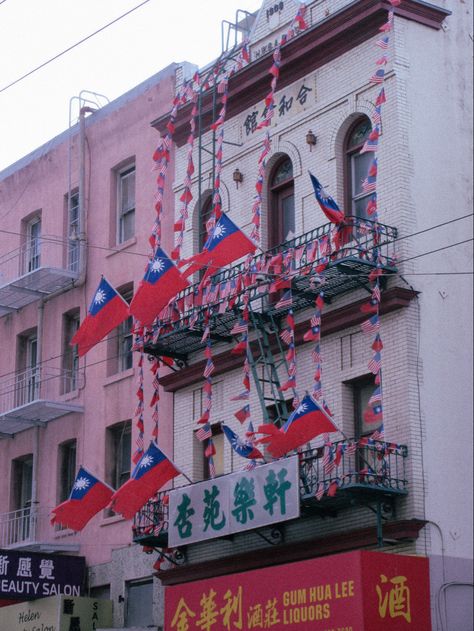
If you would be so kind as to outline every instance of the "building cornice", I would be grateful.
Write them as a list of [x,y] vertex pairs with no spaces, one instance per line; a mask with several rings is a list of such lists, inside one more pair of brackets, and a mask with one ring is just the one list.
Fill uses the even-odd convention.
[[[360,305],[368,300],[362,299],[334,310],[322,314],[321,323],[321,337],[326,336],[356,325],[367,319],[367,314],[360,312]],[[177,372],[162,376],[159,381],[165,391],[173,392],[202,381],[202,376],[205,364],[205,359],[184,368]],[[384,315],[408,306],[411,300],[415,298],[417,293],[411,290],[400,287],[394,287],[382,293],[380,314]],[[237,369],[242,365],[242,357],[233,355],[226,351],[212,357],[215,367],[213,378],[232,370]],[[295,344],[302,344],[304,334],[309,328],[309,319],[297,324],[295,328]]]
[[[345,53],[377,34],[381,25],[386,21],[388,11],[394,7],[386,0],[357,0],[292,39],[282,47],[282,57],[278,85],[278,89],[282,89],[314,70]],[[269,68],[271,53],[253,62],[231,77],[229,84],[229,91],[227,109],[228,120],[264,99],[270,87]],[[395,14],[399,16],[434,29],[440,29],[444,20],[451,13],[445,9],[417,0],[406,0],[395,9]],[[189,133],[189,123],[192,105],[190,102],[178,110],[173,140],[179,147],[185,143]],[[213,95],[209,90],[202,96],[202,132],[207,131],[212,121]],[[169,116],[167,115],[152,121],[151,125],[163,135]]]

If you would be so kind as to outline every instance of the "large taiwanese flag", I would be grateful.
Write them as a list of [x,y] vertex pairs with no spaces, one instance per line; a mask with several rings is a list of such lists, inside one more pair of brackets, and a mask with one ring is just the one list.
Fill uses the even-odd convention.
[[252,240],[247,237],[225,213],[222,213],[209,237],[203,247],[201,252],[181,262],[181,264],[191,263],[184,275],[188,277],[196,271],[207,265],[210,267],[212,273],[218,269],[248,254],[252,254],[256,251],[256,246]]
[[157,248],[154,257],[148,264],[144,277],[139,286],[130,304],[130,312],[144,325],[151,325],[157,316],[173,297],[188,286],[187,282],[168,256],[161,248]]
[[322,211],[330,221],[336,224],[340,224],[344,222],[344,213],[339,208],[334,199],[326,193],[319,181],[311,172],[309,172],[316,199]]
[[275,458],[280,458],[290,451],[299,447],[321,434],[339,431],[337,427],[331,419],[330,414],[326,407],[322,407],[317,401],[307,394],[282,427],[278,429],[272,424],[264,424],[259,426],[258,433],[265,434],[263,438],[259,439],[258,443],[266,444],[268,452]]
[[69,498],[51,511],[51,524],[59,523],[66,527],[76,531],[80,531],[92,517],[108,505],[114,492],[112,488],[99,480],[83,467],[80,467],[78,472]]
[[80,357],[82,356],[129,316],[129,305],[108,281],[103,276],[91,302],[91,303],[86,317],[73,337],[70,343],[72,345],[78,345],[78,353]]
[[131,519],[150,498],[169,481],[182,473],[158,447],[156,443],[152,441],[149,447],[137,464],[130,478],[113,495],[111,499],[111,507],[116,513],[120,513],[127,519]]

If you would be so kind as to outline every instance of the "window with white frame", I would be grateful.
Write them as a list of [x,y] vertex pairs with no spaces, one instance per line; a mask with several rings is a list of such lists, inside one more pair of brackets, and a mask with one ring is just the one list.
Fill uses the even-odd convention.
[[74,191],[70,196],[66,196],[68,222],[67,220],[68,230],[68,269],[77,272],[79,269],[79,258],[80,254],[79,243],[80,228],[79,221],[79,195],[78,191]]
[[71,341],[78,329],[80,324],[80,319],[79,308],[65,314],[63,318],[63,367],[64,371],[63,376],[63,385],[62,389],[63,393],[71,392],[78,388],[78,376],[79,364],[78,345],[71,346]]
[[39,268],[41,263],[41,215],[37,215],[26,223],[26,237],[24,257],[24,273],[29,273]]
[[118,189],[117,193],[118,211],[118,243],[124,243],[133,237],[135,233],[135,178],[136,174],[135,165],[133,165],[118,171]]

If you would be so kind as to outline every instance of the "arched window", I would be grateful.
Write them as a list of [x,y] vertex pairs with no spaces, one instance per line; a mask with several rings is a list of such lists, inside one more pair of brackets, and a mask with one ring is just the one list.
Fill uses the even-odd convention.
[[283,242],[293,238],[295,234],[295,216],[294,193],[293,166],[291,160],[288,156],[285,156],[277,162],[271,173],[269,181],[269,205],[268,238],[270,248],[278,245]]
[[201,251],[203,247],[206,242],[208,237],[206,225],[210,217],[211,217],[213,208],[212,203],[212,195],[209,195],[203,199],[203,200],[199,210],[199,224],[198,228],[199,232],[199,237],[198,250]]
[[371,193],[364,192],[362,188],[362,183],[367,176],[370,164],[374,156],[374,152],[366,152],[360,155],[360,151],[372,130],[371,123],[368,117],[364,116],[359,118],[351,125],[346,136],[344,146],[344,151],[345,167],[344,172],[345,206],[345,214],[348,216],[357,216],[365,219],[368,218],[366,211],[367,204]]

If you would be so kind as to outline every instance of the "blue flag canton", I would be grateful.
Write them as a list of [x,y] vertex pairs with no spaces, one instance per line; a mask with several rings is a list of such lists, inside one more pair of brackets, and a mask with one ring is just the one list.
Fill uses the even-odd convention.
[[292,423],[298,420],[302,417],[312,412],[318,411],[319,408],[315,401],[307,394],[301,401],[299,405],[290,416],[282,428],[282,432],[286,432]]
[[208,239],[204,247],[209,251],[213,249],[222,241],[227,237],[233,233],[239,231],[239,228],[223,213],[216,224],[212,233]]
[[92,301],[89,309],[89,313],[94,316],[117,295],[116,290],[103,278],[102,278],[97,289]]
[[242,440],[240,437],[227,426],[223,423],[222,427],[232,447],[236,453],[246,458],[252,451],[254,447],[247,441]]
[[326,193],[319,181],[312,173],[309,173],[310,177],[312,181],[315,194],[319,202],[328,207],[336,211],[340,211],[339,207],[335,201],[330,195]]
[[84,469],[81,467],[76,477],[71,494],[70,499],[80,500],[84,498],[84,497],[97,482],[97,479]]
[[150,446],[137,464],[135,468],[132,473],[132,479],[138,480],[149,471],[160,464],[162,461],[166,460],[166,456],[161,452],[155,444],[151,443]]
[[173,263],[162,249],[158,248],[153,259],[149,262],[145,276],[144,280],[154,285],[169,269],[173,267]]

